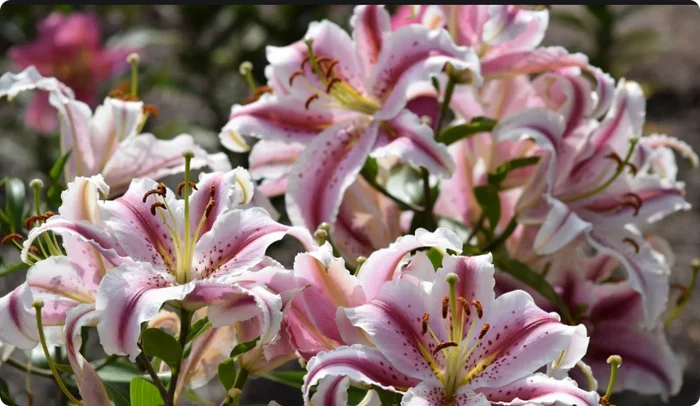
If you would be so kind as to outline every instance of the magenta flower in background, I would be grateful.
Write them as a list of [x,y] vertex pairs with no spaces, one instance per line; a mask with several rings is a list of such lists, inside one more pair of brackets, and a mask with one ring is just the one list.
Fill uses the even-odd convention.
[[[8,57],[22,69],[34,65],[42,75],[55,77],[75,91],[76,98],[94,107],[98,100],[97,87],[100,82],[114,77],[129,67],[125,57],[134,50],[126,49],[118,49],[110,50],[102,48],[99,19],[92,13],[72,13],[68,16],[55,11],[37,24],[37,37],[34,42],[12,47],[8,52]],[[49,93],[40,93],[34,97],[25,115],[25,125],[42,133],[50,133],[56,129],[58,123],[54,109],[49,103]]]

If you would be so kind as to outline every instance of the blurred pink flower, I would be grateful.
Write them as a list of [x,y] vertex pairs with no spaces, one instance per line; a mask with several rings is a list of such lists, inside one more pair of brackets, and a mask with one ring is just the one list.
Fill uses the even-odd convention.
[[[8,52],[9,58],[21,68],[34,65],[42,75],[55,77],[75,91],[76,98],[94,107],[98,101],[97,88],[99,83],[123,72],[128,66],[125,57],[134,50],[126,49],[109,50],[102,48],[99,21],[95,15],[90,13],[72,13],[68,16],[55,11],[37,24],[37,37],[34,42],[12,47]],[[55,132],[58,123],[54,109],[49,103],[49,93],[40,93],[34,97],[25,115],[25,125],[43,133]]]

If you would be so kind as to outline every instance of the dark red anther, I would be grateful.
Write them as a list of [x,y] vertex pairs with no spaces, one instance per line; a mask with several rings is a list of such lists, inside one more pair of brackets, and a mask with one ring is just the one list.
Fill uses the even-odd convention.
[[319,97],[319,95],[317,94],[313,94],[306,100],[305,105],[305,109],[307,109],[308,110],[310,105],[312,101],[318,99]]
[[305,75],[303,71],[294,71],[290,76],[288,80],[288,83],[290,87],[293,86],[293,82],[296,77],[301,75],[301,76]]
[[338,60],[333,60],[327,67],[325,73],[326,80],[329,80],[332,76],[333,70],[339,62]]
[[640,247],[638,243],[634,240],[631,238],[627,237],[622,240],[622,241],[629,244],[635,249],[635,253],[639,253],[640,249]]
[[470,316],[471,312],[470,307],[468,301],[463,297],[461,296],[457,298],[457,300],[460,304],[463,310],[466,314],[468,316]]
[[442,301],[442,315],[443,319],[446,319],[447,317],[448,308],[449,304],[449,297],[447,296],[445,296]]
[[[180,182],[177,188],[177,194],[180,196],[182,196],[182,191],[185,185],[185,184],[184,180],[183,182]],[[195,183],[190,181],[189,183],[189,187],[194,190],[198,190],[198,189]]]
[[332,78],[328,83],[325,90],[326,93],[330,93],[331,90],[333,86],[337,83],[341,82],[341,80],[337,78]]
[[35,215],[37,216],[32,216],[25,219],[24,223],[25,229],[29,230],[33,227],[36,222],[45,221],[46,217],[42,215]]
[[489,323],[484,323],[483,325],[480,333],[478,339],[482,339],[487,333],[489,331],[490,327]]
[[422,324],[422,334],[424,334],[428,331],[429,313],[427,312],[425,312],[422,317],[421,326]]
[[162,202],[154,202],[150,207],[151,214],[154,216],[156,215],[156,209],[159,208],[165,209],[166,207],[164,203]]
[[208,218],[216,205],[216,202],[212,200],[210,200],[205,209],[205,218]]
[[438,345],[433,351],[433,355],[437,354],[440,351],[446,348],[459,346],[458,345],[458,344],[454,342],[450,341],[446,342],[444,342]]
[[481,303],[477,300],[473,300],[472,303],[472,304],[475,308],[477,312],[477,316],[481,319],[483,316],[483,308]]
[[159,111],[157,107],[155,105],[147,104],[142,107],[142,110],[144,114],[148,114],[154,117],[156,117],[159,115]]
[[11,233],[4,237],[1,242],[2,246],[5,246],[8,242],[13,240],[21,243],[24,239],[22,236],[16,233]]

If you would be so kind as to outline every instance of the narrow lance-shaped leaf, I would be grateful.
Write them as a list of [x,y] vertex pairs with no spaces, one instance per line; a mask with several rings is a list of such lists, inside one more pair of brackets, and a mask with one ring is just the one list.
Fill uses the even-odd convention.
[[450,145],[458,141],[482,132],[491,132],[496,125],[496,121],[486,117],[474,117],[469,123],[448,127],[438,135],[437,140],[447,145]]
[[5,186],[6,202],[5,212],[10,225],[11,232],[15,232],[22,227],[24,207],[26,196],[26,191],[24,183],[19,178],[9,178]]
[[556,306],[566,322],[573,324],[574,320],[566,304],[544,277],[525,264],[513,259],[494,257],[494,265],[499,269],[510,274],[522,282],[534,289],[555,306]]
[[474,189],[475,196],[484,214],[489,221],[491,228],[495,228],[499,221],[501,214],[500,199],[498,193],[498,187],[491,184],[476,186]]
[[236,345],[233,349],[230,354],[230,357],[233,358],[237,357],[237,356],[247,352],[254,348],[259,340],[260,340],[260,337],[258,337],[253,340]]
[[57,160],[52,167],[49,172],[49,176],[52,181],[57,182],[63,172],[68,159],[70,157],[72,150],[70,150]]
[[503,182],[509,173],[514,170],[523,168],[537,164],[539,161],[539,156],[533,156],[531,157],[517,158],[503,163],[497,167],[494,173],[488,173],[488,184],[499,185]]
[[11,398],[8,386],[6,382],[6,381],[1,378],[0,379],[0,400],[4,404],[8,406],[17,406],[17,403]]

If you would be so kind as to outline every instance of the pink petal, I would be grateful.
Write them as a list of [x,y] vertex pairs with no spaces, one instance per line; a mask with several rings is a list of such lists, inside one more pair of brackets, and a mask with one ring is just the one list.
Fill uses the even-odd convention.
[[374,67],[377,62],[384,40],[385,35],[391,32],[391,24],[390,17],[384,6],[372,5],[361,5],[355,7],[350,23],[353,29],[353,38],[365,72],[370,72]]
[[39,340],[34,309],[32,307],[33,297],[28,282],[21,285],[0,299],[0,323],[3,327],[0,331],[0,340],[5,343],[12,345],[24,350],[29,350],[35,347]]
[[[260,186],[260,190],[265,196],[272,197],[286,193],[286,185],[288,176],[305,147],[303,144],[278,141],[259,140],[253,147],[249,156],[249,165],[248,169],[254,180],[263,180]],[[283,184],[282,188],[274,187]]]
[[442,353],[431,355],[438,344],[431,335],[422,333],[422,318],[426,312],[430,313],[429,324],[441,342],[445,341],[445,323],[441,317],[440,304],[441,300],[430,297],[420,288],[407,280],[385,282],[378,296],[365,305],[344,309],[345,314],[353,325],[363,330],[374,344],[397,370],[413,378],[423,380],[434,379],[436,370],[442,365],[443,357]]
[[481,82],[479,63],[476,54],[469,49],[456,46],[446,31],[442,30],[431,31],[424,27],[416,25],[408,25],[400,28],[387,37],[374,71],[369,80],[371,92],[376,98],[382,101],[382,108],[375,114],[375,118],[382,120],[394,118],[406,105],[406,97],[409,86],[416,82],[427,81],[432,76],[441,73],[446,62],[450,62],[455,67],[459,69],[469,68],[474,73],[474,84],[478,86]]
[[231,210],[218,217],[211,230],[202,236],[196,244],[192,261],[193,267],[193,275],[200,279],[223,276],[248,270],[264,259],[267,248],[273,243],[281,239],[288,234],[297,239],[306,247],[311,247],[311,235],[305,230],[295,227],[289,227],[273,221],[267,212],[260,208],[255,207],[242,210]]
[[662,328],[657,327],[652,330],[647,330],[625,320],[619,322],[608,322],[597,324],[591,335],[591,340],[589,350],[586,356],[586,360],[591,366],[601,388],[606,388],[610,377],[610,368],[606,361],[609,356],[614,354],[619,355],[623,358],[623,362],[619,369],[614,391],[631,390],[648,395],[659,394],[665,399],[678,393],[682,384],[682,364],[669,346]]
[[550,207],[549,212],[536,237],[533,248],[538,254],[543,255],[551,254],[557,251],[574,240],[578,237],[592,228],[591,223],[584,220],[567,205],[556,199],[549,199]]
[[34,96],[34,97],[27,107],[24,119],[24,123],[27,127],[45,135],[52,134],[58,127],[59,122],[56,109],[49,103],[49,95],[45,93],[41,93]]
[[97,168],[100,169],[104,167],[109,160],[111,156],[117,149],[120,142],[132,136],[136,135],[139,128],[143,123],[144,118],[143,109],[144,103],[139,101],[124,101],[108,97],[104,100],[103,104],[97,107],[91,120],[91,134],[90,143],[92,147],[94,155],[98,162]]
[[492,256],[490,253],[482,255],[470,257],[454,256],[445,256],[441,267],[434,276],[435,283],[431,291],[434,300],[440,300],[449,294],[449,286],[445,280],[446,276],[450,273],[456,274],[459,278],[455,289],[457,297],[463,297],[470,303],[474,300],[478,300],[485,307],[489,307],[493,302],[495,298],[494,293],[495,282],[494,275],[494,267],[492,263]]
[[[469,384],[475,388],[494,388],[505,385],[531,374],[544,365],[555,361],[561,356],[563,351],[568,349],[573,340],[586,342],[586,330],[583,325],[569,326],[562,324],[556,314],[544,312],[535,305],[531,296],[523,291],[512,291],[498,297],[490,308],[484,308],[483,322],[488,323],[490,327],[482,340],[482,345],[477,347],[465,365],[464,370],[471,378]],[[472,336],[473,341],[477,338]]]
[[[156,201],[155,195],[149,195],[144,204],[143,197],[151,190],[155,190],[158,184],[150,179],[134,179],[125,194],[116,200],[102,202],[102,212],[104,224],[108,227],[111,234],[117,239],[124,250],[132,260],[150,263],[158,267],[174,271],[177,265],[176,260],[176,246],[173,237],[168,230],[168,226],[175,228],[181,233],[183,229],[181,214],[182,201],[177,200],[174,191],[167,190],[165,199],[169,208],[173,213],[178,222],[173,226],[174,221],[166,211],[164,216],[169,223],[165,223],[162,216],[152,214],[150,208]],[[158,201],[164,200],[160,196]]]
[[515,406],[528,406],[533,404],[571,406],[599,406],[599,395],[595,392],[589,392],[579,388],[574,380],[567,378],[560,380],[539,373],[518,380],[499,388],[481,389],[477,392],[484,394],[492,404],[505,404]]
[[453,232],[445,228],[439,228],[433,233],[423,229],[418,229],[414,235],[407,235],[399,238],[387,248],[374,252],[368,259],[362,267],[358,277],[368,299],[375,297],[384,283],[394,278],[402,259],[410,252],[420,248],[429,247],[436,247],[444,250],[448,249],[460,253],[462,248],[462,244],[458,236]]
[[136,265],[122,265],[107,273],[98,290],[96,304],[96,309],[100,314],[100,321],[97,327],[101,343],[107,354],[128,355],[132,363],[141,351],[137,344],[141,329],[141,323],[149,320],[156,316],[162,305],[168,300],[183,300],[193,288],[195,284],[177,285],[174,277],[169,273],[154,269],[150,264],[141,263]]
[[334,406],[348,406],[348,396],[347,391],[350,386],[350,379],[346,376],[327,376],[319,380],[316,392],[312,396],[309,404],[315,405]]
[[358,177],[355,181],[345,192],[332,235],[333,240],[341,254],[348,262],[355,263],[355,259],[360,256],[368,256],[375,250],[388,247],[393,241],[401,235],[400,220],[400,211],[394,203],[369,185],[363,178]]
[[56,256],[38,262],[31,267],[27,274],[27,280],[35,300],[43,300],[45,305],[42,311],[43,325],[61,325],[65,322],[66,314],[69,310],[82,303],[94,303],[96,292],[101,276],[94,273],[93,269],[86,269],[83,265],[64,256]]
[[[353,382],[377,386],[393,392],[398,392],[399,389],[414,386],[417,381],[404,375],[395,369],[379,350],[360,345],[355,345],[348,347],[341,347],[332,351],[319,353],[316,357],[312,358],[307,365],[307,373],[304,378],[304,383],[302,390],[306,402],[308,402],[310,389],[326,377],[339,377],[346,376]],[[329,391],[331,395],[334,391]]]
[[489,18],[484,25],[482,37],[485,43],[496,48],[491,52],[498,53],[504,53],[504,51],[527,50],[535,48],[542,41],[547,27],[549,14],[548,10],[527,10],[515,5],[491,5],[489,9]]
[[366,118],[347,120],[325,130],[303,152],[290,175],[290,189],[286,197],[287,212],[292,224],[305,227],[310,230],[314,230],[323,222],[335,222],[344,192],[352,183],[364,164],[367,157],[377,138],[378,124],[369,122]]
[[214,170],[221,169],[216,165],[221,165],[221,161],[225,156],[221,154],[210,154],[198,145],[190,135],[182,134],[174,138],[162,141],[151,134],[142,134],[135,137],[130,137],[121,143],[104,167],[102,171],[105,177],[105,181],[111,186],[113,195],[125,191],[132,179],[141,178],[159,179],[170,175],[184,172],[184,161],[182,153],[189,150],[194,152],[194,157],[191,162],[191,169],[197,169],[208,166]]
[[[659,316],[664,312],[668,298],[669,290],[669,279],[670,271],[666,262],[662,255],[655,251],[634,232],[629,229],[612,229],[599,226],[587,234],[587,241],[600,252],[617,259],[626,270],[630,284],[636,291],[641,293],[643,297],[645,320],[647,326],[652,327],[656,325]],[[635,246],[630,241],[634,242]]]
[[579,53],[571,54],[563,47],[553,46],[551,47],[542,47],[532,50],[528,50],[506,53],[482,60],[481,66],[482,74],[487,78],[491,79],[523,74],[532,74],[555,70],[568,67],[584,67],[588,66],[588,58],[584,55]]
[[[211,229],[220,215],[229,210],[239,208],[251,202],[254,194],[254,185],[250,178],[250,174],[244,169],[240,167],[227,172],[202,173],[197,184],[197,190],[192,191],[189,199],[190,211],[190,228],[193,233],[199,228],[199,236],[202,236]],[[207,215],[206,209],[211,201],[215,202],[214,206]],[[212,189],[214,192],[212,197]]]
[[[303,38],[313,38],[313,52],[318,59],[324,57],[339,61],[333,70],[333,75],[345,82],[359,93],[364,95],[363,68],[355,44],[348,33],[336,24],[327,20],[312,22]],[[312,69],[311,64],[307,62],[302,70],[302,63],[308,55],[308,46],[302,41],[298,41],[288,46],[282,47],[267,46],[266,51],[267,59],[271,66],[270,76],[276,78],[295,99],[300,110],[304,101],[314,93],[325,93],[325,86]],[[289,77],[296,71],[303,71],[303,75],[297,77],[290,83]]]
[[96,175],[100,169],[97,160],[98,158],[93,149],[92,142],[92,131],[91,124],[92,112],[88,105],[82,102],[75,100],[67,100],[59,107],[60,117],[61,149],[63,154],[70,150],[71,154],[67,163],[65,175],[67,180],[71,180],[76,176],[89,176]]
[[[305,100],[291,97],[263,95],[259,100],[247,105],[234,105],[227,123],[220,132],[219,137],[224,147],[235,152],[246,152],[250,147],[241,144],[242,140],[241,136],[252,136],[276,141],[297,142],[306,145],[316,138],[322,131],[338,121],[338,114],[328,109],[306,109]],[[313,101],[309,106],[314,106]]]
[[423,381],[418,385],[408,390],[404,396],[401,403],[402,406],[441,406],[450,404],[454,406],[490,406],[491,404],[484,395],[475,392],[465,386],[460,386],[453,395],[452,401],[448,403],[447,394],[443,386],[440,382]]
[[[270,371],[298,357],[297,353],[291,344],[289,332],[288,334],[286,324],[283,320],[279,333],[279,339],[272,343],[264,346],[259,344],[252,350],[240,355],[237,359],[242,368],[246,369],[253,375],[260,375]],[[247,342],[261,335],[262,329],[262,322],[260,316],[237,324],[236,335],[236,342],[240,343]]]
[[389,128],[380,130],[380,136],[371,155],[375,157],[397,156],[403,161],[428,169],[433,174],[448,177],[453,172],[455,165],[445,145],[436,141],[432,129],[427,125],[421,122],[418,116],[406,110],[402,110],[396,117],[389,121]]
[[64,333],[66,343],[68,359],[73,370],[83,402],[90,405],[100,405],[109,406],[111,403],[100,378],[95,370],[87,361],[80,352],[80,348],[82,344],[81,329],[85,326],[93,326],[97,323],[99,316],[95,311],[94,304],[80,304],[68,312]]
[[395,30],[406,25],[413,24],[420,24],[422,16],[425,11],[426,7],[418,5],[402,5],[397,8],[394,14],[391,18],[391,26],[392,30]]

